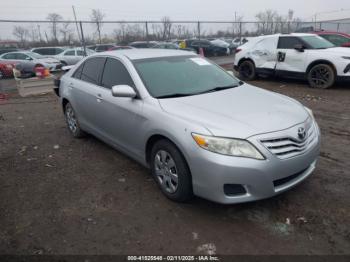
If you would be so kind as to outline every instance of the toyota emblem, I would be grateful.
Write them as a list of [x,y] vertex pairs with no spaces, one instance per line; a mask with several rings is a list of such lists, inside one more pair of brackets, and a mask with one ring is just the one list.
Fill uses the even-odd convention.
[[298,127],[298,135],[299,139],[304,140],[306,136],[306,131],[304,127],[300,127],[299,129]]

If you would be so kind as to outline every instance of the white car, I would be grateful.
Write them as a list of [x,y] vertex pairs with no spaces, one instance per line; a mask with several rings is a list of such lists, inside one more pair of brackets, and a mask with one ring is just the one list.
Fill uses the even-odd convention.
[[307,79],[311,87],[324,88],[328,88],[332,86],[336,80],[350,80],[350,48],[336,47],[328,41],[314,34],[306,34],[296,33],[294,34],[280,34],[256,37],[247,43],[239,47],[236,51],[234,66],[239,73],[240,77],[245,80],[253,80],[259,75],[272,76],[280,76]]
[[[84,58],[84,52],[82,48],[74,48],[70,49],[67,49],[63,52],[58,55],[57,55],[53,57],[61,61],[64,66],[70,65],[74,65]],[[87,48],[86,50],[87,56],[91,55],[91,54],[95,53],[95,52]]]

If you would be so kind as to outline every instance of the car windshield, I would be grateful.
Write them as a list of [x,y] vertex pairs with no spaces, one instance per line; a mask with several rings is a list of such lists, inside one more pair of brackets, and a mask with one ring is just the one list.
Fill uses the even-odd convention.
[[335,45],[321,37],[317,36],[302,36],[301,39],[305,42],[313,49],[324,49],[331,48],[335,47]]
[[156,98],[161,98],[186,96],[195,95],[208,92],[214,92],[223,89],[232,88],[240,85],[240,81],[235,78],[219,67],[202,58],[195,56],[179,56],[175,57],[169,57],[134,60],[133,62],[138,72],[150,94]]
[[41,55],[34,52],[29,52],[25,54],[27,54],[27,55],[35,59],[40,59],[44,57],[44,56]]

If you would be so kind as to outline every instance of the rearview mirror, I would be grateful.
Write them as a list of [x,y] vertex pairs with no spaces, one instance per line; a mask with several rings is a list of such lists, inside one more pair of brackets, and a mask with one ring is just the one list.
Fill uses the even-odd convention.
[[117,85],[112,87],[112,95],[115,97],[135,98],[137,95],[134,89],[131,87],[127,85]]
[[294,47],[294,49],[300,52],[304,52],[305,48],[302,44],[296,44]]

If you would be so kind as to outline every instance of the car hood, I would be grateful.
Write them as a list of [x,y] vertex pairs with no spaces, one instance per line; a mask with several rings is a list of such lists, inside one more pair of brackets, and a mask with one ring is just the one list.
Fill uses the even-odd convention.
[[350,56],[350,48],[346,47],[332,47],[334,48],[322,49],[316,50],[314,51],[318,51],[322,53],[323,53],[339,55],[343,55]]
[[178,98],[162,99],[158,100],[163,110],[168,113],[201,125],[207,129],[215,136],[240,138],[244,139],[254,135],[261,134],[283,130],[303,122],[307,119],[309,115],[303,106],[294,100],[285,96],[245,84],[238,87],[226,90],[199,95]]

